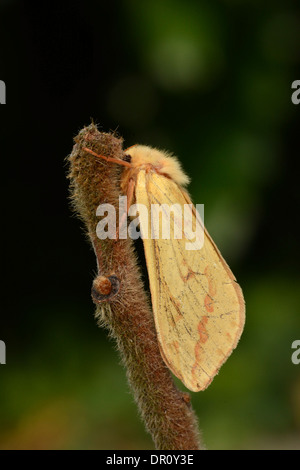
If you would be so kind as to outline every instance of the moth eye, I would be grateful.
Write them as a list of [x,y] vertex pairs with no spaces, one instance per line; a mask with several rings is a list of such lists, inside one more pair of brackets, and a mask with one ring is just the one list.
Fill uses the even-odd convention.
[[132,158],[131,155],[127,154],[126,153],[123,157],[123,161],[125,161],[129,163],[131,163]]

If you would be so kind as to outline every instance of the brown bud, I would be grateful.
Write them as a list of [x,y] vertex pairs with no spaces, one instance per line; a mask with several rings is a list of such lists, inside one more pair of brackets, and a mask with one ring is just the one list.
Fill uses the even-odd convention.
[[100,275],[94,279],[91,292],[94,303],[98,304],[105,302],[110,302],[119,291],[120,285],[120,280],[116,275],[112,275],[108,277],[102,276]]
[[104,276],[99,276],[99,277],[95,279],[94,286],[94,287],[100,294],[105,295],[109,295],[112,289],[112,285],[110,279]]

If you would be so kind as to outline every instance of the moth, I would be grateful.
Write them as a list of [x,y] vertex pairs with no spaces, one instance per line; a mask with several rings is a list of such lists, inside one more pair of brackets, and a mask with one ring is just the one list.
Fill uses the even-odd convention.
[[[242,291],[234,276],[205,227],[186,189],[189,179],[182,169],[178,159],[164,151],[142,145],[135,145],[125,150],[123,160],[97,154],[88,148],[84,148],[87,152],[111,164],[117,163],[124,167],[121,176],[121,189],[127,197],[127,210],[134,203],[145,206],[149,215],[154,205],[176,207],[172,214],[172,228],[169,239],[162,237],[161,233],[153,232],[151,218],[140,213],[139,221],[142,234],[148,233],[147,237],[142,236],[149,281],[154,319],[160,351],[163,359],[175,376],[179,378],[188,389],[195,392],[206,389],[238,343],[243,330],[245,319],[245,304]],[[203,232],[203,239],[198,249],[186,249],[193,235],[198,229]],[[179,237],[176,228],[181,227],[180,218],[186,207],[190,208],[189,222]],[[164,211],[161,211],[160,220],[164,220]]]

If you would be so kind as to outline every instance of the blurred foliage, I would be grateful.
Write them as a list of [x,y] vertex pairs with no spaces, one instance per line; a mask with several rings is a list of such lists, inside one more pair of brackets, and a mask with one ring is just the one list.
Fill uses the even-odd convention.
[[[18,228],[8,230],[8,239],[13,247],[6,269],[9,285],[5,288],[8,300],[0,320],[0,338],[7,344],[7,366],[0,366],[0,449],[93,449],[145,449],[153,446],[141,423],[114,346],[96,325],[92,315],[94,308],[90,299],[90,285],[96,268],[93,253],[88,247],[77,220],[71,216],[67,200],[68,191],[63,160],[71,150],[73,136],[93,117],[105,130],[118,129],[127,146],[137,142],[168,149],[179,157],[192,180],[190,191],[194,202],[205,204],[205,219],[208,229],[242,286],[246,301],[246,327],[238,347],[208,389],[191,397],[208,449],[271,448],[300,448],[300,367],[291,363],[291,343],[300,337],[298,228],[295,206],[299,201],[297,173],[299,109],[291,103],[291,83],[299,77],[299,50],[300,46],[299,9],[295,2],[259,2],[255,0],[191,1],[167,0],[103,2],[52,2],[47,13],[37,4],[5,0],[0,6],[1,74],[7,85],[7,106],[1,109],[1,144],[5,156],[17,149],[19,156],[8,159],[3,190],[12,196],[13,209],[3,208],[7,227],[18,217]],[[21,271],[16,291],[16,265]]]

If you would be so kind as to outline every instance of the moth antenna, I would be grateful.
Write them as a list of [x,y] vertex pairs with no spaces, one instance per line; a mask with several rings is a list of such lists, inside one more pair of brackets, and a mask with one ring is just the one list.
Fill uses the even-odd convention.
[[134,144],[125,149],[125,153],[126,152],[130,149],[138,145],[139,144]]
[[86,147],[83,147],[83,150],[98,158],[100,158],[108,162],[117,163],[117,164],[122,165],[126,167],[132,168],[132,166],[129,162],[121,160],[111,157],[107,157],[103,155],[98,154],[90,149]]

